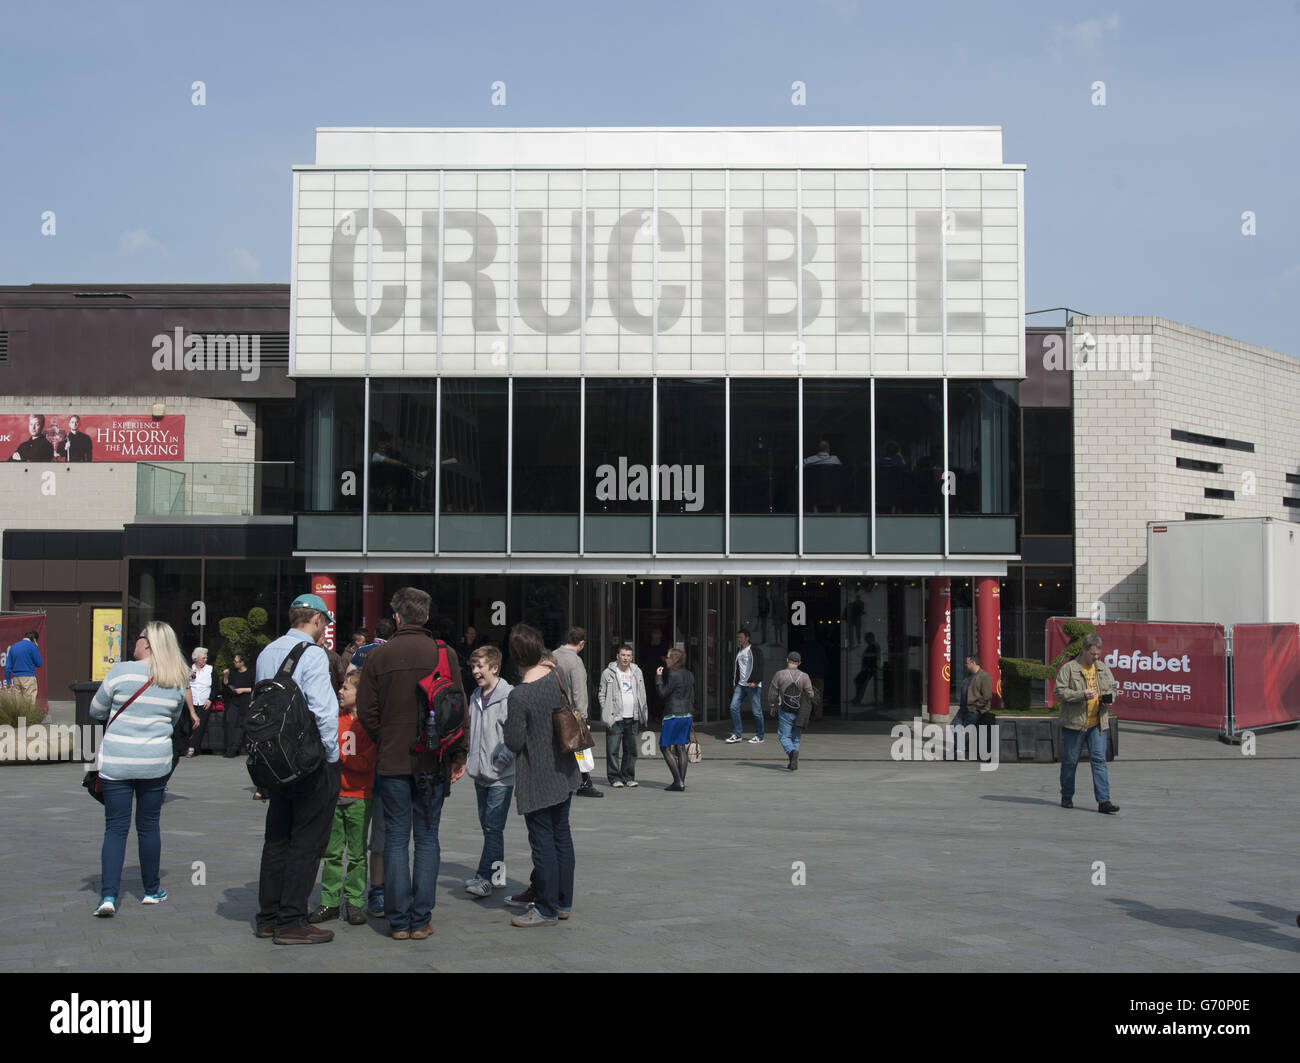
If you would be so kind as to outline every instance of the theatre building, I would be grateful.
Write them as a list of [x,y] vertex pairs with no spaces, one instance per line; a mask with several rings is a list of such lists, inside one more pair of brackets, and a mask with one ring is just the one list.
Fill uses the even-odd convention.
[[394,588],[411,583],[432,593],[447,636],[458,639],[466,622],[499,645],[513,622],[529,620],[555,645],[571,622],[587,628],[592,676],[628,641],[648,675],[671,646],[683,647],[696,674],[701,718],[715,721],[728,711],[736,628],[749,626],[774,672],[790,648],[824,689],[827,713],[849,718],[916,710],[947,713],[964,653],[975,651],[996,671],[1000,593],[1021,549],[1020,382],[1025,378],[1023,166],[1003,162],[999,127],[706,129],[320,129],[314,163],[294,167],[290,371],[296,386],[300,464],[293,554],[338,601],[342,631],[376,619]]

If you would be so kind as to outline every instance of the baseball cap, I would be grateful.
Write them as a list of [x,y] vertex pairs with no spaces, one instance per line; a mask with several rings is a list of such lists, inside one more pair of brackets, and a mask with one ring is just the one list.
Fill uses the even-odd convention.
[[801,663],[802,658],[799,652],[795,651],[791,651],[786,654],[787,661],[788,660],[795,663]]
[[309,608],[314,609],[325,614],[329,623],[334,623],[334,619],[323,599],[314,594],[304,594],[297,597],[291,604],[291,608]]

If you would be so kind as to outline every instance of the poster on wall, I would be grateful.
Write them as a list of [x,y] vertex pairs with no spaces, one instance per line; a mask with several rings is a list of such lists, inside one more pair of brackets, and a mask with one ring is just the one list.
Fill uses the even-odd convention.
[[73,412],[0,415],[0,460],[19,462],[62,463],[171,461],[184,461],[185,416],[166,416],[156,419],[147,414],[86,414]]
[[111,667],[122,659],[122,610],[118,608],[95,608],[92,612],[92,642],[91,681],[103,681]]

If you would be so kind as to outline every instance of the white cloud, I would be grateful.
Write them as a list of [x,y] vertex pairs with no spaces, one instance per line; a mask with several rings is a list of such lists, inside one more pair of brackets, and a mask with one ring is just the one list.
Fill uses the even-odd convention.
[[231,271],[241,279],[252,280],[260,274],[261,264],[248,250],[242,248],[235,248],[226,254],[226,264]]
[[119,249],[121,253],[128,254],[140,251],[156,249],[162,249],[162,245],[143,229],[125,232],[119,240]]
[[1116,13],[1112,13],[1102,18],[1088,19],[1067,27],[1059,25],[1053,26],[1051,32],[1054,44],[1072,43],[1082,49],[1092,49],[1101,43],[1104,34],[1108,32],[1114,33],[1120,27],[1120,16]]

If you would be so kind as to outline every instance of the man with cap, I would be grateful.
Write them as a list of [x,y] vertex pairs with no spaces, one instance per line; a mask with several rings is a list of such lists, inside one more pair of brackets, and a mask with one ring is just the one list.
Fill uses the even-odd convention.
[[798,767],[798,756],[803,728],[807,725],[813,702],[816,698],[816,693],[809,676],[801,671],[801,654],[791,650],[787,655],[787,667],[776,674],[771,685],[769,699],[769,716],[778,716],[778,738],[788,757],[787,769],[794,772]]
[[317,724],[326,762],[313,772],[288,785],[268,788],[269,802],[259,880],[258,938],[274,938],[276,945],[331,942],[334,932],[307,924],[308,902],[329,837],[341,781],[337,735],[340,704],[331,683],[330,662],[324,650],[317,645],[327,626],[335,621],[322,598],[308,593],[294,599],[289,610],[290,630],[264,648],[256,662],[256,682],[272,678],[291,651],[302,642],[307,644],[291,678],[298,685]]

